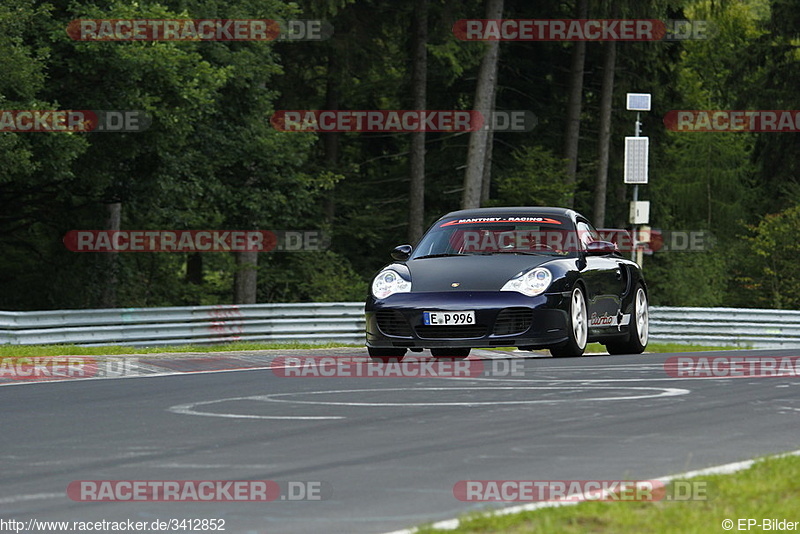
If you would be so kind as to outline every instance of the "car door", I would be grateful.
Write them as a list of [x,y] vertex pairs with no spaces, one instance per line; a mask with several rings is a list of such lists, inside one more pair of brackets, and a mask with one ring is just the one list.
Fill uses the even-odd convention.
[[[606,255],[586,255],[586,266],[583,272],[583,277],[587,287],[587,294],[589,314],[589,329],[601,329],[616,327],[620,321],[621,297],[625,290],[627,273],[621,264],[619,255],[614,254]],[[588,243],[600,240],[600,236],[588,221],[579,219],[576,225],[580,245],[585,252]]]

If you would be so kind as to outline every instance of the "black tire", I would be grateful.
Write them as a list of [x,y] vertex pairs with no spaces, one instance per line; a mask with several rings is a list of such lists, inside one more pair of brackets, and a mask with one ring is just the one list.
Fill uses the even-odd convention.
[[632,313],[628,336],[624,341],[613,341],[605,344],[609,354],[639,354],[643,352],[647,345],[649,336],[649,306],[646,293],[643,286],[639,284],[635,293]]
[[367,347],[369,355],[373,360],[384,363],[395,362],[393,361],[401,362],[405,354],[407,349],[399,348],[383,348]]
[[431,348],[430,350],[432,355],[434,358],[449,359],[463,359],[469,356],[471,348]]
[[550,349],[551,356],[559,358],[564,357],[579,357],[583,355],[587,344],[588,336],[588,310],[585,297],[580,286],[576,286],[573,290],[570,296],[570,304],[568,316],[568,333],[569,339],[565,342],[551,348]]

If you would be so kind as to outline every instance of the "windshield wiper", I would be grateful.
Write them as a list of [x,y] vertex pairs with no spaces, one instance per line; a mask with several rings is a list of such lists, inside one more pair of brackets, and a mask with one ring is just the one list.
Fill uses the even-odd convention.
[[443,257],[462,256],[466,256],[470,254],[456,253],[440,253],[438,254],[432,254],[421,256],[412,259],[421,259],[432,258]]

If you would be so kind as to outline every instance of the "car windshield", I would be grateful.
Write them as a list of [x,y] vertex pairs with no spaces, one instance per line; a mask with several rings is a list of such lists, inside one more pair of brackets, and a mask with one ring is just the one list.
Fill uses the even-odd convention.
[[425,235],[416,247],[411,259],[420,259],[434,257],[466,255],[525,254],[563,256],[577,251],[580,247],[574,227],[570,220],[549,216],[513,216],[509,217],[487,217],[476,219],[452,219],[437,222]]

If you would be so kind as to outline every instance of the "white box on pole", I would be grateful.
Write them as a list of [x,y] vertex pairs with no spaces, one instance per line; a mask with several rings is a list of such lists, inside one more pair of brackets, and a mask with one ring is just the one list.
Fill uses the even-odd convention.
[[629,222],[634,225],[647,224],[649,223],[649,219],[650,201],[630,201],[630,218]]

